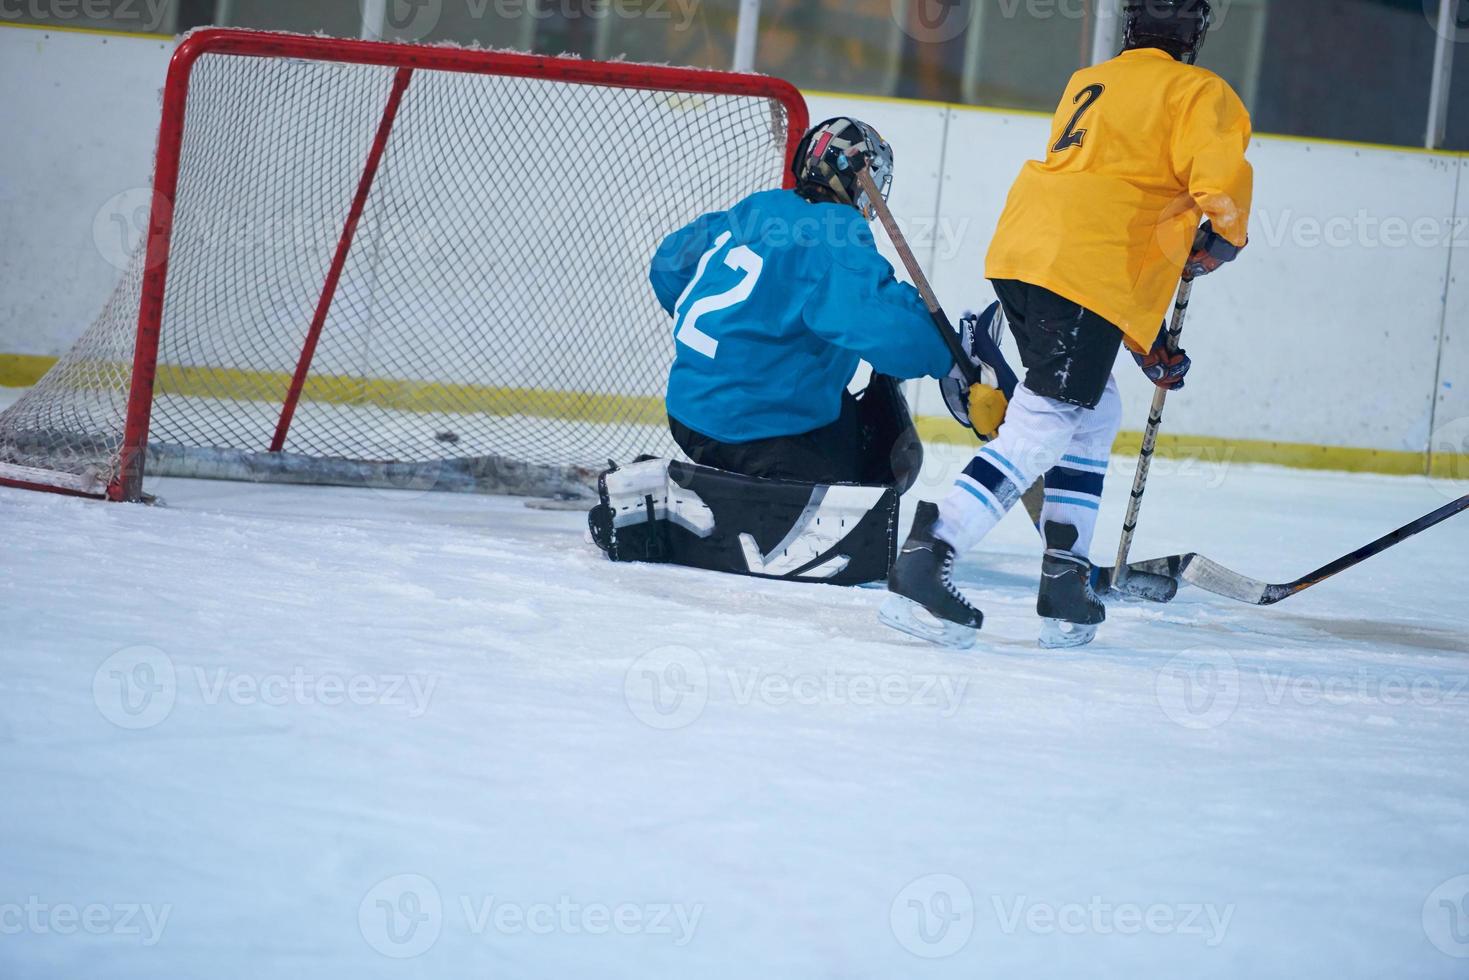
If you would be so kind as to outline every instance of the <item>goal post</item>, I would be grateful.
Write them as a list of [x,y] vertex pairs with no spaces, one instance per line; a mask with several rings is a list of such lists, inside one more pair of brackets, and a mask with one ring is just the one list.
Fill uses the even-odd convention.
[[674,452],[662,415],[662,397],[673,352],[670,326],[647,283],[648,262],[662,237],[701,214],[726,208],[753,191],[791,184],[786,161],[810,121],[802,96],[787,82],[757,75],[210,28],[185,37],[175,52],[166,81],[149,222],[142,244],[99,319],[39,382],[0,416],[0,484],[122,500],[140,500],[144,474],[524,492],[563,492],[610,459]]

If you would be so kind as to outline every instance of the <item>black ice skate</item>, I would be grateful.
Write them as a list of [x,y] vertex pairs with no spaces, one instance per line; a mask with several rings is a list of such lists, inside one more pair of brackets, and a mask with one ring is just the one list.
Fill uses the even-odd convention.
[[1043,622],[1040,644],[1045,649],[1060,649],[1084,646],[1094,640],[1098,625],[1106,620],[1106,608],[1093,591],[1091,583],[1092,568],[1089,561],[1073,552],[1079,531],[1071,524],[1048,523],[1045,527],[1047,549],[1044,556],[1037,608]]
[[953,584],[951,574],[956,552],[949,544],[935,537],[934,530],[939,514],[937,504],[921,502],[910,534],[889,576],[888,587],[893,594],[880,609],[879,618],[885,625],[921,639],[955,649],[968,649],[974,645],[977,631],[983,625],[983,614],[966,600]]

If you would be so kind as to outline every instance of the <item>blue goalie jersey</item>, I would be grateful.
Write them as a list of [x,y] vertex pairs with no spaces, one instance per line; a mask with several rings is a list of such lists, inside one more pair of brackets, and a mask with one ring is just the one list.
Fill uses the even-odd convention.
[[735,443],[802,434],[835,422],[840,413],[842,395],[862,359],[878,371],[902,379],[945,376],[954,364],[916,289],[895,279],[892,267],[878,252],[870,227],[858,211],[845,205],[809,203],[791,190],[756,193],[728,211],[706,215],[664,240],[653,260],[649,279],[661,305],[672,315],[676,352],[668,383],[667,414],[693,430],[717,441]]

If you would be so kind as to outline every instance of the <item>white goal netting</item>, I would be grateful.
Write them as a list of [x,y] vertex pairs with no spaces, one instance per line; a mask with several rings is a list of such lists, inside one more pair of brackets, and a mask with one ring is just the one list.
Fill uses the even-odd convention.
[[[697,216],[782,182],[791,108],[777,98],[700,92],[694,71],[687,87],[626,87],[415,67],[390,132],[281,452],[269,451],[398,69],[330,60],[207,53],[198,58],[188,85],[150,432],[149,471],[342,482],[361,463],[387,481],[437,484],[449,465],[483,473],[485,460],[572,471],[674,449],[665,429],[662,396],[673,349],[669,322],[646,283],[649,260],[662,237]],[[95,485],[115,484],[126,416],[146,259],[140,251],[98,320],[36,387],[0,417],[0,463]]]

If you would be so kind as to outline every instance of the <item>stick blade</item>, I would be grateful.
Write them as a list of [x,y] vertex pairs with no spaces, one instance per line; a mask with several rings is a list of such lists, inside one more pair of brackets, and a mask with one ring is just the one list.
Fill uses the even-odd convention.
[[1130,563],[1121,582],[1117,581],[1117,570],[1112,567],[1096,567],[1093,571],[1093,588],[1103,598],[1116,597],[1129,600],[1134,599],[1161,604],[1169,603],[1175,598],[1179,589],[1179,574],[1177,562],[1171,559],[1160,559],[1144,562]]
[[1278,589],[1269,584],[1237,573],[1201,555],[1192,554],[1183,556],[1181,564],[1181,576],[1182,580],[1206,591],[1249,604],[1269,605],[1279,601],[1286,595],[1276,595]]

